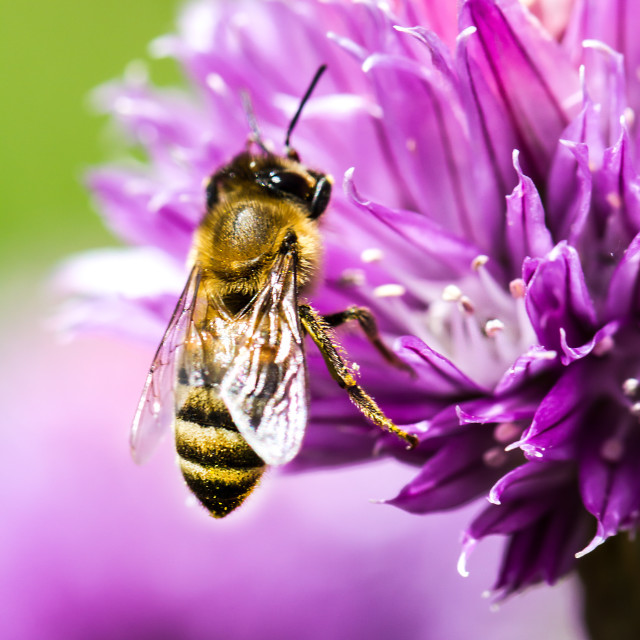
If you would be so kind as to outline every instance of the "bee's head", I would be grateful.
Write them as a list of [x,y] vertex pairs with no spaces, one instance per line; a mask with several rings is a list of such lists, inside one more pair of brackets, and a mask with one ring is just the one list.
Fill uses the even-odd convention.
[[332,178],[326,174],[305,168],[297,159],[270,154],[254,155],[246,151],[237,156],[227,165],[213,175],[206,186],[207,208],[209,212],[222,201],[236,200],[239,194],[252,194],[260,198],[271,198],[277,201],[288,201],[303,208],[307,217],[315,221],[326,210],[331,196]]
[[238,155],[226,166],[214,174],[208,182],[206,191],[208,212],[222,201],[236,197],[239,192],[251,192],[253,186],[263,190],[264,195],[279,200],[289,200],[304,208],[309,219],[316,220],[325,210],[330,200],[332,181],[330,177],[322,173],[310,170],[302,165],[297,152],[290,146],[290,138],[304,108],[326,68],[323,64],[316,72],[296,111],[287,129],[285,140],[285,155],[279,156],[269,150],[262,139],[248,93],[243,93],[243,101],[251,132],[249,139],[249,150],[253,144],[257,147],[259,153],[253,154],[247,151]]

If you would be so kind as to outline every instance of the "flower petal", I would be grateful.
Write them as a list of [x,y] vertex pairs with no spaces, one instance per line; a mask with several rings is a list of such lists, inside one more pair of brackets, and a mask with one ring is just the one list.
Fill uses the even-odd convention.
[[[516,0],[467,0],[462,6],[460,14],[460,30],[475,27],[478,31],[469,37],[465,48],[461,51],[476,100],[480,122],[486,125],[485,131],[502,132],[501,139],[484,140],[491,148],[491,154],[501,164],[503,177],[508,176],[506,164],[514,148],[520,149],[524,171],[537,183],[544,178],[558,138],[577,109],[575,97],[580,94],[578,76],[565,53],[547,35]],[[505,178],[502,183],[509,188],[513,183],[513,179]],[[502,126],[491,126],[500,121]]]
[[[610,404],[600,406],[599,413],[591,412],[595,422],[600,428],[590,436],[584,447],[584,452],[580,459],[579,475],[580,489],[584,505],[598,520],[598,531],[587,547],[580,552],[580,556],[584,555],[624,528],[638,524],[638,516],[640,507],[640,438],[637,434],[637,419],[621,407],[615,407]],[[627,433],[629,436],[617,436],[618,433]],[[607,423],[608,429],[601,428]]]
[[385,502],[412,513],[424,513],[451,508],[463,504],[485,492],[491,484],[503,471],[499,465],[488,464],[483,458],[482,453],[493,446],[492,428],[479,427],[468,429],[463,433],[450,437],[424,465],[420,473],[405,486],[396,497]]
[[527,257],[544,257],[553,247],[551,236],[545,224],[545,213],[537,190],[532,180],[523,174],[519,162],[519,151],[513,151],[513,163],[519,178],[519,182],[507,199],[507,245],[509,249],[513,275],[519,274],[523,260]]
[[548,186],[549,191],[548,196],[549,225],[555,241],[566,240],[573,245],[577,245],[583,232],[590,209],[592,186],[592,179],[589,164],[589,149],[586,144],[572,142],[565,140],[560,140],[553,162],[549,177]]
[[527,284],[525,300],[528,314],[534,329],[542,345],[549,350],[562,352],[561,329],[564,329],[569,344],[582,345],[593,336],[596,321],[595,310],[587,288],[582,270],[580,258],[576,250],[565,242],[561,242],[544,259],[528,260],[524,267],[524,278]]
[[457,398],[466,397],[484,393],[484,389],[471,380],[446,358],[432,349],[422,341],[415,337],[407,336],[400,339],[397,351],[413,368],[421,382],[425,384],[430,394],[453,401]]
[[[624,0],[614,0],[604,3],[593,2],[589,0],[577,0],[563,43],[566,50],[573,54],[574,63],[577,65],[585,61],[586,54],[581,45],[586,40],[598,40],[623,55],[625,71],[628,78],[636,78],[636,71],[640,66],[640,42],[638,42],[636,25],[640,23],[640,7],[637,3]],[[628,83],[627,90],[630,107],[637,111],[640,106],[640,85],[635,81]]]
[[203,193],[195,194],[190,192],[190,185],[186,185],[183,192],[177,184],[168,188],[156,178],[146,174],[116,169],[102,169],[93,171],[88,177],[87,181],[109,225],[117,235],[131,244],[156,246],[175,258],[185,260],[191,245],[192,236],[204,208]]
[[[471,225],[472,185],[469,180],[472,172],[471,156],[465,118],[460,105],[456,87],[438,71],[403,57],[375,54],[365,61],[363,69],[370,78],[386,124],[386,134],[393,157],[407,189],[407,208],[422,212],[442,226],[457,234],[476,239],[476,231]],[[414,96],[410,102],[404,98],[408,95]]]
[[[461,275],[468,272],[471,261],[482,252],[471,243],[464,240],[435,223],[425,216],[411,211],[397,211],[364,199],[356,190],[353,180],[353,170],[349,170],[345,176],[344,188],[348,196],[355,204],[371,213],[405,239],[410,240],[411,244],[418,247],[427,253],[425,257],[431,256],[435,259],[434,267],[438,264],[447,266],[450,278],[452,274]],[[429,269],[427,262],[422,268]],[[440,272],[444,274],[441,267]]]
[[589,408],[584,394],[588,391],[588,368],[577,362],[572,367],[568,368],[544,398],[535,412],[532,424],[524,433],[522,439],[510,447],[518,446],[529,455],[540,457],[544,456],[545,460],[569,459],[577,453],[577,443],[574,436],[583,423],[583,419]]
[[631,317],[636,318],[640,317],[640,234],[638,234],[627,248],[611,279],[605,309],[605,317],[610,318],[624,318]]

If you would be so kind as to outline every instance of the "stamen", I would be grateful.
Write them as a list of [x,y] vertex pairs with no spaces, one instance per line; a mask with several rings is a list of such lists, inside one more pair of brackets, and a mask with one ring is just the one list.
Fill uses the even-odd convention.
[[361,256],[361,260],[366,263],[379,262],[384,258],[384,254],[382,250],[378,248],[369,248],[362,251]]
[[609,352],[614,348],[615,344],[614,338],[610,336],[606,336],[596,344],[593,349],[593,354],[596,356],[603,356]]
[[477,271],[479,268],[484,266],[488,263],[489,259],[490,258],[486,255],[483,254],[478,256],[472,261],[471,265],[472,269]]
[[636,117],[635,112],[631,107],[626,107],[623,112],[622,119],[624,119],[624,123],[627,127],[632,128],[635,122]]
[[526,290],[526,286],[524,281],[521,277],[513,280],[509,284],[509,289],[512,296],[517,299],[524,298]]
[[619,462],[624,453],[624,444],[620,439],[613,437],[605,440],[600,449],[600,456],[607,461],[613,463]]
[[484,327],[484,331],[487,337],[493,338],[504,330],[504,323],[498,319],[491,319],[486,322]]
[[342,273],[338,281],[339,285],[346,287],[356,287],[364,285],[366,281],[366,275],[364,271],[360,269],[345,269]]
[[475,309],[474,305],[468,297],[464,295],[462,295],[458,302],[461,310],[466,313],[470,315],[474,313]]
[[214,72],[207,75],[205,81],[208,87],[215,93],[219,95],[224,95],[227,91],[227,85],[226,83],[220,74]]
[[629,411],[634,417],[639,418],[640,418],[640,402],[636,402],[630,407]]
[[498,468],[502,466],[507,462],[508,458],[508,453],[501,447],[497,446],[485,451],[482,457],[483,463],[487,466],[491,468]]
[[511,298],[505,291],[503,285],[497,282],[486,267],[490,259],[484,255],[479,255],[472,261],[471,266],[476,273],[484,290],[483,300],[487,298],[495,305],[496,312],[506,317],[513,313],[513,302]]
[[624,394],[628,397],[634,397],[637,393],[640,386],[640,381],[636,378],[628,378],[623,382],[622,387]]
[[373,292],[374,296],[381,298],[392,297],[398,297],[404,295],[406,291],[405,287],[399,284],[391,284],[387,284],[381,285],[375,288]]
[[522,432],[522,428],[514,422],[503,422],[496,425],[494,429],[493,436],[496,441],[502,444],[506,444],[511,443],[521,436]]
[[460,300],[462,296],[462,292],[458,286],[452,284],[445,287],[442,293],[442,300],[449,302],[454,302]]
[[622,206],[622,200],[620,196],[617,192],[609,192],[605,198],[608,204],[614,209],[620,209]]

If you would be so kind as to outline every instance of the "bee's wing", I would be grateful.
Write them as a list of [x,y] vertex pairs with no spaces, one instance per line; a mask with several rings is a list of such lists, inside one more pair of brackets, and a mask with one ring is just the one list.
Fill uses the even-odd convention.
[[196,265],[192,270],[161,342],[157,350],[146,380],[131,429],[130,440],[132,455],[137,462],[144,462],[171,425],[174,415],[175,366],[178,352],[185,340],[191,324],[201,278],[200,266]]
[[296,284],[296,252],[293,248],[278,255],[268,284],[257,297],[245,319],[234,358],[221,381],[220,395],[240,432],[257,454],[269,465],[281,465],[292,459],[300,449],[307,420],[307,403],[306,372],[302,336],[298,314]]

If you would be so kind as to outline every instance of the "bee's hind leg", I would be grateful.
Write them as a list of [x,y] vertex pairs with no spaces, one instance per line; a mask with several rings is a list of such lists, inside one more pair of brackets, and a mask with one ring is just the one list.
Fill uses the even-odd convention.
[[[299,312],[302,325],[318,347],[332,376],[340,386],[348,392],[351,399],[360,411],[370,420],[381,428],[397,435],[408,443],[410,448],[416,447],[418,441],[417,437],[402,430],[386,417],[375,401],[357,383],[346,360],[340,355],[338,345],[334,343],[330,334],[330,326],[326,319],[321,317],[308,305],[299,305]],[[337,316],[341,314],[333,314]]]
[[381,339],[375,317],[369,309],[364,307],[351,306],[343,311],[323,316],[323,320],[329,327],[334,328],[339,326],[351,320],[357,320],[366,337],[388,363],[397,368],[406,371],[415,377],[415,373],[411,367],[397,356]]

